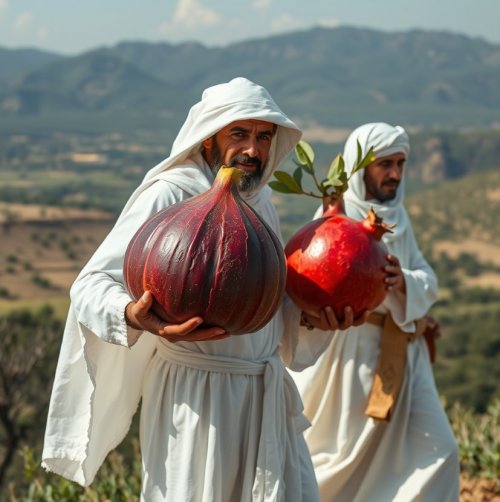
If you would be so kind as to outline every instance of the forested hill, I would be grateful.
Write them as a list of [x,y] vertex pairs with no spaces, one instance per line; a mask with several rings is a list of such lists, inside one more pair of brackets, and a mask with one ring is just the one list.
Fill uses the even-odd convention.
[[124,42],[112,47],[104,47],[71,57],[33,51],[0,49],[0,129],[4,131],[28,123],[46,128],[68,127],[95,130],[102,122],[87,119],[101,113],[105,128],[163,127],[175,129],[184,118],[187,106],[198,99],[203,88],[239,75],[248,77],[266,86],[285,110],[306,126],[319,124],[326,127],[351,127],[365,121],[384,120],[422,127],[485,127],[497,123],[500,106],[500,46],[475,38],[444,32],[416,30],[390,33],[358,28],[340,27],[336,28],[318,28],[232,44],[222,47],[208,47],[198,43],[169,44],[165,43]]

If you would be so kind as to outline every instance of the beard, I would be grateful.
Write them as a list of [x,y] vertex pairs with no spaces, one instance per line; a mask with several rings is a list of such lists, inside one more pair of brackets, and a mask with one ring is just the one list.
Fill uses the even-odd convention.
[[238,185],[239,192],[249,192],[258,188],[261,182],[263,173],[265,166],[257,157],[251,157],[247,155],[237,155],[231,158],[227,164],[221,160],[221,153],[217,143],[213,137],[212,139],[212,161],[210,165],[212,172],[216,175],[220,168],[224,165],[228,165],[229,167],[233,167],[240,163],[251,164],[255,165],[256,169],[254,172],[243,172]]
[[364,179],[366,188],[366,192],[372,195],[374,199],[378,200],[380,202],[386,202],[395,199],[400,182],[399,180],[389,180],[379,185],[369,176],[365,176]]

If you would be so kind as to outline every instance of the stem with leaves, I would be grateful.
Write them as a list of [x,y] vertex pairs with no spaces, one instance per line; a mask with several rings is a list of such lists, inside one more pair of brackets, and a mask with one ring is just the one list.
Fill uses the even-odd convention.
[[[278,192],[288,194],[292,193],[305,195],[320,199],[328,199],[332,201],[342,199],[345,192],[348,188],[349,181],[356,172],[364,168],[376,159],[372,147],[363,158],[361,146],[357,141],[357,157],[356,164],[348,177],[345,171],[345,163],[342,155],[338,154],[333,160],[328,171],[326,178],[321,181],[317,178],[314,167],[314,152],[311,146],[305,141],[300,141],[295,148],[296,159],[294,161],[296,168],[292,175],[284,171],[275,171],[274,175],[276,179],[269,182],[269,186],[274,190]],[[307,191],[303,188],[302,181],[304,172],[312,177],[315,187],[319,193]]]

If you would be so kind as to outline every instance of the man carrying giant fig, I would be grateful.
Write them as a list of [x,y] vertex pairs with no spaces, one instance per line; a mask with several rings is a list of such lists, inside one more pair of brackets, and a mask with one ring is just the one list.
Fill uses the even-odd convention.
[[[141,500],[149,501],[317,501],[317,486],[310,458],[302,433],[309,424],[302,414],[301,398],[284,365],[298,369],[313,363],[325,347],[325,338],[314,334],[363,323],[368,312],[354,320],[349,305],[340,324],[331,307],[305,315],[284,293],[283,259],[278,218],[266,184],[273,171],[301,139],[300,129],[282,112],[264,88],[242,77],[204,90],[201,101],[194,105],[173,144],[170,156],[148,172],[124,208],[113,229],[78,276],[71,289],[71,303],[52,394],[42,462],[47,469],[88,486],[109,451],[121,442],[142,399],[140,432],[143,473]],[[301,322],[321,329],[313,333],[300,327]]]

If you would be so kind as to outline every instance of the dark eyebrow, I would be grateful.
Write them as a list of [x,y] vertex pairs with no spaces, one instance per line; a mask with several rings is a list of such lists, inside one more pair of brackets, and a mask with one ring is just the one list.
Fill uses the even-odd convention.
[[250,130],[241,126],[235,126],[230,129],[230,132],[247,132]]
[[[260,132],[259,134],[269,134],[273,137],[276,132],[277,128],[277,124],[272,124],[272,129],[270,130],[265,130]],[[235,126],[230,129],[230,132],[248,132],[250,128],[246,128],[241,126]]]

